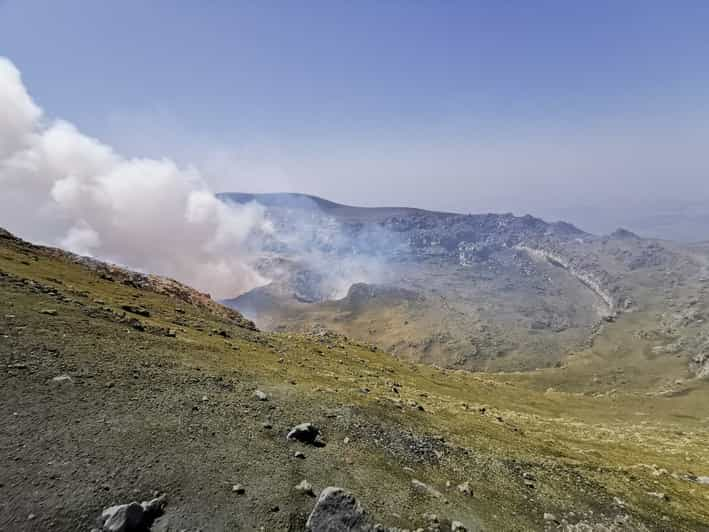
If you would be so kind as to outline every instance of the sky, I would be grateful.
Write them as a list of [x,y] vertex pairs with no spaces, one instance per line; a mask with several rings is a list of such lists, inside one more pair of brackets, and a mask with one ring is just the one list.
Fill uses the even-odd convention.
[[608,232],[621,225],[650,236],[709,241],[709,3],[702,1],[431,1],[185,2],[157,1],[0,0],[0,51],[21,73],[22,81],[47,118],[67,119],[83,133],[106,144],[123,157],[169,158],[184,167],[195,168],[213,191],[304,192],[355,205],[403,205],[464,212],[512,212],[568,220],[590,231]]

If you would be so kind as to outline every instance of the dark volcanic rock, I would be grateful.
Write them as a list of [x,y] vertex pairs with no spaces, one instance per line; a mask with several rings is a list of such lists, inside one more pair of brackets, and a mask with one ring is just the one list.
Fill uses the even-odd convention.
[[150,317],[150,312],[143,307],[125,304],[120,307],[127,312],[145,317]]
[[145,331],[145,327],[142,322],[141,323],[139,319],[132,318],[126,322],[132,328],[139,331]]

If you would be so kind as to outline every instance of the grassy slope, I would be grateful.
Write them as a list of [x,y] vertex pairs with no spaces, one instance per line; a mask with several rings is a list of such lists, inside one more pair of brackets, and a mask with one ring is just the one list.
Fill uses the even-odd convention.
[[[684,480],[684,474],[709,475],[709,421],[701,410],[709,395],[705,384],[693,382],[673,396],[647,395],[643,392],[602,394],[544,391],[545,386],[567,382],[570,370],[584,391],[605,362],[601,354],[570,369],[501,376],[448,371],[402,362],[339,337],[265,334],[239,327],[200,308],[98,277],[84,268],[4,240],[0,246],[0,401],[3,406],[0,449],[6,465],[0,483],[0,530],[86,529],[104,506],[150,496],[153,489],[169,492],[168,521],[174,528],[299,530],[314,500],[294,493],[292,487],[305,477],[317,488],[341,484],[355,492],[376,518],[388,525],[423,526],[422,513],[429,511],[488,530],[540,530],[553,525],[543,520],[544,511],[576,521],[611,523],[627,514],[632,517],[627,529],[676,530],[709,529],[709,487]],[[304,449],[306,460],[293,459],[293,451],[302,448],[283,438],[290,425],[311,420],[322,426],[326,447]],[[151,310],[150,318],[138,317],[145,325],[176,330],[176,338],[134,330],[121,321],[121,304],[139,304]],[[427,482],[443,493],[446,501],[418,494],[409,484],[412,477]],[[471,499],[460,495],[453,486],[467,479],[476,493]],[[268,402],[256,402],[251,395],[257,386],[272,395]],[[241,498],[229,490],[232,483],[242,483],[248,491]],[[61,373],[72,376],[71,384],[50,380]],[[522,473],[533,474],[535,488],[526,486]],[[660,500],[648,492],[666,493],[670,500]],[[56,317],[40,313],[42,309],[56,309]],[[625,355],[615,352],[615,364]],[[212,333],[226,330],[228,338]]]

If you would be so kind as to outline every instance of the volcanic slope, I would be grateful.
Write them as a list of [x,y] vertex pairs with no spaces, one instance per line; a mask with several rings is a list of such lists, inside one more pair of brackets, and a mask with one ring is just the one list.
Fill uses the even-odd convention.
[[268,330],[305,331],[322,326],[375,345],[403,359],[456,368],[491,371],[524,371],[567,364],[572,356],[602,344],[613,350],[641,346],[646,368],[663,367],[668,381],[709,374],[709,256],[705,245],[691,246],[643,238],[621,229],[606,237],[589,234],[565,222],[548,223],[535,217],[506,214],[467,215],[398,208],[354,208],[303,195],[226,195],[220,196],[226,201],[262,203],[276,230],[259,246],[263,256],[257,267],[272,282],[226,302]]
[[[564,368],[516,375],[486,375],[441,369],[396,359],[378,350],[326,331],[304,335],[260,332],[237,313],[174,281],[138,274],[51,249],[34,246],[3,232],[0,236],[0,447],[0,531],[89,530],[103,508],[166,493],[165,514],[154,523],[153,530],[303,530],[315,498],[294,488],[307,479],[317,492],[328,486],[341,486],[354,493],[374,519],[388,527],[414,528],[430,526],[430,513],[437,514],[442,531],[455,519],[471,530],[709,530],[709,422],[705,410],[709,394],[705,381],[690,380],[668,393],[617,390],[577,392],[539,389],[540,383],[563,377]],[[301,422],[313,422],[321,428],[321,445],[312,446],[286,440],[290,428]],[[257,389],[266,394],[266,401],[254,396]]]

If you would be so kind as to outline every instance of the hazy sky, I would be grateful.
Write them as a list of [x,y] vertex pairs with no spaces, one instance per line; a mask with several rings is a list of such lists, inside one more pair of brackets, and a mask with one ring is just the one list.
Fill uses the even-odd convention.
[[690,239],[709,238],[709,2],[643,0],[579,2],[478,1],[236,2],[0,0],[0,54],[15,63],[29,92],[49,117],[62,117],[127,156],[167,157],[197,167],[215,190],[308,192],[346,203],[366,205],[396,204],[465,211],[511,211],[567,219],[593,231],[608,231],[621,224],[646,233]]

